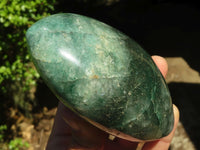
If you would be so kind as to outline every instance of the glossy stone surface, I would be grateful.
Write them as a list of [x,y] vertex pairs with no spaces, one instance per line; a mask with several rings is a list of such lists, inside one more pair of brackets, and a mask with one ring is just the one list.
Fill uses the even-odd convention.
[[35,65],[40,74],[48,86],[65,105],[75,111],[79,114],[84,116],[109,128],[118,130],[133,137],[144,140],[158,139],[169,134],[173,127],[173,112],[171,98],[166,84],[161,74],[149,55],[134,41],[119,31],[103,23],[90,18],[74,14],[57,14],[45,18],[37,22],[28,30],[26,35],[32,58]]

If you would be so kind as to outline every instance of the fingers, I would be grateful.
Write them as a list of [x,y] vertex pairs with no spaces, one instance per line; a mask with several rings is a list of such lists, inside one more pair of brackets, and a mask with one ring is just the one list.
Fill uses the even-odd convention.
[[174,127],[171,133],[167,136],[159,140],[153,142],[149,142],[144,145],[143,150],[168,150],[173,137],[179,121],[179,112],[178,108],[174,105],[173,104],[174,118]]
[[163,57],[154,55],[153,57],[152,55],[152,58],[157,66],[164,77],[166,77],[167,72],[168,70],[168,66],[167,62]]
[[168,136],[161,139],[163,141],[170,143],[173,137],[178,124],[180,115],[179,112],[178,108],[174,105],[173,104],[174,118],[174,127],[172,131]]

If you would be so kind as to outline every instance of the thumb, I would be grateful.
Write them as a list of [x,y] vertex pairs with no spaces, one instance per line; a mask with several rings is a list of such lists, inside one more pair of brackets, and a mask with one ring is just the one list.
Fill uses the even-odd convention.
[[144,148],[143,146],[143,150],[168,150],[169,147],[174,135],[176,129],[179,121],[179,112],[178,108],[174,105],[173,104],[174,117],[175,121],[174,119],[174,127],[171,133],[167,136],[156,141],[150,142],[145,143]]

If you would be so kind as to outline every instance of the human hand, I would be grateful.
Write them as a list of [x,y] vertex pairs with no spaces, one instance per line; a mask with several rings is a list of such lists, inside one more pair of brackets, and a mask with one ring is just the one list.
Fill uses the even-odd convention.
[[[138,141],[132,142],[122,139],[116,137],[113,141],[108,138],[109,134],[95,127],[80,117],[76,115],[76,114],[61,103],[59,103],[57,113],[55,119],[54,124],[47,146],[46,150],[56,150],[54,149],[63,150],[135,150],[138,146]],[[168,150],[179,120],[179,112],[177,107],[173,104],[175,122],[174,120],[174,127],[171,133],[167,136],[158,140],[147,142],[143,146],[142,150]],[[165,77],[167,73],[168,68],[167,63],[163,57],[157,56],[152,56],[152,58],[160,70],[163,76]]]

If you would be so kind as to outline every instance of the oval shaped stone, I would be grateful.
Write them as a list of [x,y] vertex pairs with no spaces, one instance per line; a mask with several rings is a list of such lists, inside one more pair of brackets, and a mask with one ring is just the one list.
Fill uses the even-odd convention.
[[45,82],[60,100],[68,107],[80,115],[108,128],[117,130],[138,139],[145,140],[157,139],[165,136],[169,134],[173,127],[173,112],[171,98],[166,84],[160,72],[149,55],[133,40],[114,28],[94,19],[79,15],[67,13],[68,14],[56,14],[45,18],[37,22],[29,28],[26,35],[32,59],[38,71]]

